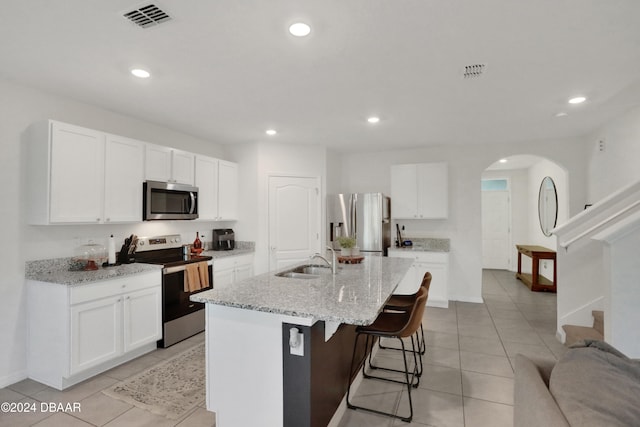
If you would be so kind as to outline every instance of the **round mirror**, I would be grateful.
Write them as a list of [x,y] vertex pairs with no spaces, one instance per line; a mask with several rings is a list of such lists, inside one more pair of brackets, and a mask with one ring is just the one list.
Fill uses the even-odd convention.
[[547,176],[542,181],[540,187],[538,205],[540,226],[542,231],[545,236],[550,236],[552,231],[556,226],[558,210],[558,205],[556,187],[552,178]]

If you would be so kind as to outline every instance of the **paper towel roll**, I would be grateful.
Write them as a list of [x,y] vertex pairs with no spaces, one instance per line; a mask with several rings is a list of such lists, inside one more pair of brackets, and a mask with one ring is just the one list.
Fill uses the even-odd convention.
[[116,258],[115,243],[113,235],[111,235],[108,242],[108,264],[111,265],[115,265],[116,263]]

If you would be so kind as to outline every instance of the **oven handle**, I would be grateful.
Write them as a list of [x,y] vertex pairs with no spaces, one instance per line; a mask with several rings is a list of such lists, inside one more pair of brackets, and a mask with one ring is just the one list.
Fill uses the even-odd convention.
[[186,269],[186,264],[184,265],[163,268],[162,273],[163,271],[163,275],[166,275],[183,271],[187,270]]
[[175,266],[171,267],[166,267],[162,269],[163,275],[165,275],[183,271],[185,271],[188,264],[184,264],[184,265]]

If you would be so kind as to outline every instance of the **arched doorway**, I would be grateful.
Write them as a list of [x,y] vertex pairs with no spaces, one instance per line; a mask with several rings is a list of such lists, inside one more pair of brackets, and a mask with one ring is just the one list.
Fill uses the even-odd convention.
[[[541,229],[538,213],[538,199],[540,186],[543,179],[548,176],[552,178],[557,188],[558,196],[558,225],[569,218],[569,198],[568,175],[566,169],[553,161],[543,157],[534,155],[513,155],[497,161],[487,167],[481,176],[482,210],[483,269],[495,269],[515,271],[517,267],[517,257],[516,244],[538,245],[556,249],[556,239],[554,235],[548,236]],[[543,270],[551,271],[552,266],[543,265]]]

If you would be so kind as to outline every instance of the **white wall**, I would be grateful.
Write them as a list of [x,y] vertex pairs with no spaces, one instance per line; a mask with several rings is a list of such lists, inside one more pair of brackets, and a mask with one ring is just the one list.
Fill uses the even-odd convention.
[[[640,168],[638,164],[640,157],[640,106],[608,124],[592,134],[587,139],[590,150],[588,185],[588,203],[593,204],[613,192],[640,179]],[[605,145],[604,151],[599,150],[599,140],[604,141]]]
[[[240,209],[240,217],[238,223],[238,228],[242,227],[242,234],[249,230],[250,235],[255,243],[255,273],[260,274],[269,271],[269,256],[268,191],[268,181],[270,175],[319,177],[321,181],[321,223],[324,231],[325,218],[325,204],[327,165],[327,151],[324,147],[316,146],[301,146],[268,142],[258,142],[258,143],[228,147],[231,158],[240,163],[240,169],[248,171],[248,175],[241,174],[241,186],[244,190],[240,195],[240,199],[244,200],[246,209]],[[256,203],[247,202],[248,198]],[[324,236],[322,246],[324,248]]]
[[126,225],[82,226],[28,226],[24,220],[26,207],[21,194],[25,187],[25,179],[28,169],[23,165],[22,147],[25,142],[25,129],[34,122],[49,119],[54,119],[86,127],[225,159],[225,151],[223,146],[206,141],[153,124],[117,114],[110,111],[19,85],[0,78],[0,155],[0,200],[0,212],[3,243],[0,247],[0,259],[2,263],[2,274],[0,278],[0,340],[3,344],[0,353],[0,387],[22,379],[26,374],[26,307],[24,283],[25,260],[30,260],[73,256],[75,247],[91,238],[104,244],[108,235],[113,234],[120,241],[131,233],[142,235],[175,232],[183,234],[185,239],[194,239],[196,230],[206,232],[209,239],[214,222],[169,222]]
[[353,153],[341,156],[343,183],[339,191],[348,192],[380,191],[390,194],[390,165],[395,164],[447,161],[449,165],[449,218],[445,220],[425,220],[401,221],[406,227],[405,235],[419,237],[445,237],[451,240],[450,298],[463,301],[478,301],[481,297],[481,278],[482,264],[480,179],[485,169],[500,158],[521,154],[530,154],[544,157],[564,166],[568,172],[567,178],[572,192],[567,194],[569,214],[574,214],[582,210],[586,199],[587,149],[581,140],[548,141],[533,141],[529,143],[513,145],[441,146],[367,153]]

